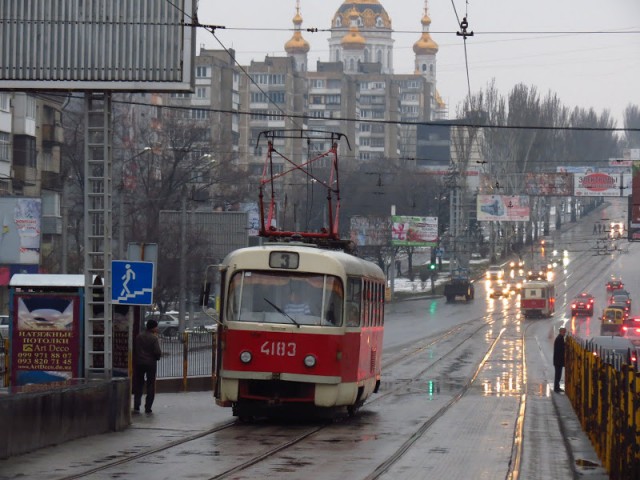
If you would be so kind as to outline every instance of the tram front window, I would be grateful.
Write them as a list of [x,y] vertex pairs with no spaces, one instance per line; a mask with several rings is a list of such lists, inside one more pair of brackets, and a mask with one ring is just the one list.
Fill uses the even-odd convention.
[[323,326],[342,326],[344,296],[342,284],[339,278],[330,275],[310,274],[293,275],[289,273],[250,271],[244,271],[235,273],[231,280],[227,313],[227,321],[278,323]]

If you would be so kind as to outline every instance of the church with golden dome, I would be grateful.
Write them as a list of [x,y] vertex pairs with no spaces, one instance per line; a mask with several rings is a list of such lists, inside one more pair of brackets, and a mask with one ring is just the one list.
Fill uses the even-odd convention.
[[[415,12],[416,37],[413,44],[414,62],[404,73],[394,69],[394,33],[392,19],[380,0],[343,0],[333,15],[326,20],[329,25],[328,58],[320,60],[305,37],[304,18],[304,1],[296,0],[292,4],[292,33],[283,38],[283,55],[267,55],[263,61],[255,60],[241,69],[234,66],[232,60],[216,68],[233,69],[233,74],[221,74],[219,78],[230,78],[233,90],[227,102],[251,114],[232,117],[231,138],[238,139],[231,151],[245,152],[237,162],[247,164],[249,172],[260,173],[264,158],[258,140],[261,131],[280,129],[304,129],[342,132],[350,141],[344,147],[354,161],[372,161],[382,159],[413,159],[415,167],[432,167],[418,164],[418,151],[425,141],[422,137],[434,135],[419,133],[427,122],[446,119],[446,107],[436,88],[438,46],[430,33],[431,20],[428,9],[428,0],[424,0],[424,7]],[[278,150],[294,158],[303,150],[294,140],[276,139]],[[197,65],[211,64],[214,58],[224,58],[225,52],[203,51],[196,60]],[[330,146],[312,139],[305,148],[310,152],[327,150]],[[209,79],[196,79],[196,87]]]

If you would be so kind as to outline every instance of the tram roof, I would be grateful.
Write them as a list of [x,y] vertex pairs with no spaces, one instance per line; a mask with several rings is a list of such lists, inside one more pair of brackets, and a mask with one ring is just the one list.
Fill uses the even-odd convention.
[[[379,266],[372,262],[341,251],[324,249],[312,245],[300,243],[269,243],[264,245],[239,249],[232,252],[224,259],[224,264],[233,263],[238,256],[250,253],[263,254],[267,258],[268,253],[274,251],[280,251],[295,252],[307,255],[312,254],[325,261],[332,262],[334,266],[340,265],[349,274],[356,274],[374,277],[384,278],[384,275]],[[267,259],[264,266],[268,265]]]

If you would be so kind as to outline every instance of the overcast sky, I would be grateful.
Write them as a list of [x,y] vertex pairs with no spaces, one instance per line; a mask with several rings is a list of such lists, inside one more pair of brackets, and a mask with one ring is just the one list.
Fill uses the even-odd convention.
[[[505,96],[518,82],[537,87],[541,95],[551,91],[557,93],[564,104],[570,107],[593,108],[599,113],[608,108],[622,128],[622,112],[629,102],[640,106],[640,0],[492,0],[464,2],[460,0],[429,0],[430,34],[439,47],[437,58],[437,89],[449,107],[449,118],[454,118],[458,105],[468,92],[463,40],[454,33],[459,30],[457,18],[467,15],[470,30],[476,35],[467,39],[469,78],[472,94],[484,88],[493,77],[500,92]],[[225,47],[235,49],[238,62],[247,66],[251,60],[262,61],[266,55],[284,56],[284,43],[291,37],[292,19],[295,13],[296,0],[199,0],[199,21],[204,24],[224,25],[228,30],[217,30],[216,35]],[[394,73],[412,73],[414,61],[413,45],[420,37],[424,0],[379,0],[391,17],[395,40]],[[344,0],[301,0],[301,14],[304,20],[303,28],[329,29],[333,16]],[[309,66],[313,72],[317,60],[329,61],[328,40],[330,32],[306,33],[302,35],[310,43]],[[209,32],[199,29],[197,43],[208,48],[222,48]],[[608,32],[604,33],[575,33],[571,32]]]

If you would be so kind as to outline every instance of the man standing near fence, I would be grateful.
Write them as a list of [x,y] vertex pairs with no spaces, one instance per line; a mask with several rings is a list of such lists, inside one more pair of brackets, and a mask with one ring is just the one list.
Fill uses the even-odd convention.
[[145,413],[151,414],[155,395],[155,386],[157,367],[157,362],[161,357],[162,354],[157,335],[158,333],[158,321],[151,319],[146,322],[146,330],[138,334],[134,343],[134,353],[133,387],[134,401],[133,413],[139,413],[140,409],[143,390],[146,384]]
[[554,343],[553,363],[555,368],[554,385],[554,392],[559,393],[563,392],[564,390],[560,388],[560,380],[562,375],[562,371],[565,364],[565,340],[566,328],[561,327]]

